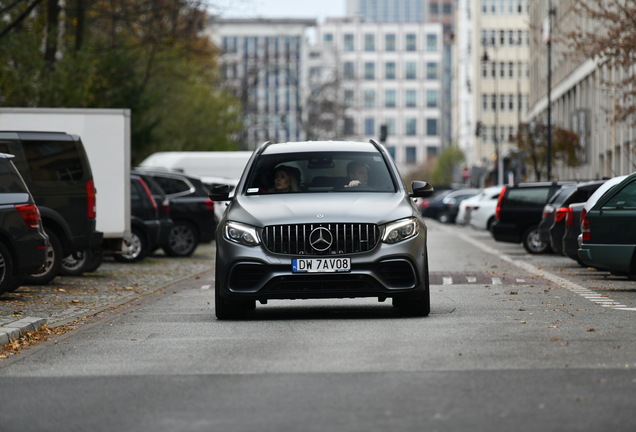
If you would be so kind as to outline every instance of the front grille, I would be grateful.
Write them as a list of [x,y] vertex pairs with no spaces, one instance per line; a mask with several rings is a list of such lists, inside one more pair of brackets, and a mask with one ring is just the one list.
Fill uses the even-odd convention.
[[[379,240],[380,230],[375,224],[344,223],[325,223],[323,224],[300,224],[268,226],[264,228],[263,235],[264,245],[270,252],[291,255],[329,255],[352,254],[366,252],[372,250]],[[312,246],[312,242],[315,238],[310,238],[313,232],[319,228],[323,228],[330,233],[331,245],[323,241],[313,243],[316,247]],[[316,231],[315,236],[320,233]]]

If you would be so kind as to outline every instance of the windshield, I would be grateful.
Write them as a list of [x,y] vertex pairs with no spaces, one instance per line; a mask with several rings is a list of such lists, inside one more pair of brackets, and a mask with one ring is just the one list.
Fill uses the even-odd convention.
[[250,171],[245,191],[247,195],[275,193],[357,192],[393,192],[397,190],[396,185],[384,160],[379,153],[361,152],[304,152],[300,153],[261,155]]

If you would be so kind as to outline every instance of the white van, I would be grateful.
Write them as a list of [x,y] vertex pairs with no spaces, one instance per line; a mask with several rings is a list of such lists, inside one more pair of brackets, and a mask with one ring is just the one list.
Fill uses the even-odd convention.
[[[169,151],[167,152],[159,152],[152,154],[142,161],[139,166],[147,168],[158,168],[178,171],[191,176],[199,177],[208,188],[215,184],[228,184],[235,187],[252,153],[251,151]],[[226,203],[215,203],[215,213],[219,221],[226,207]]]

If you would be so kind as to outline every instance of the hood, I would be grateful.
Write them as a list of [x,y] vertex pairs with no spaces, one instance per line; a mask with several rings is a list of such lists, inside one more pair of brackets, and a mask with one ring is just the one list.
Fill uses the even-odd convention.
[[238,221],[255,226],[262,226],[284,224],[327,222],[352,222],[381,224],[395,220],[415,215],[417,211],[404,193],[348,193],[286,194],[273,194],[253,196],[238,196],[230,205],[226,214],[227,220]]

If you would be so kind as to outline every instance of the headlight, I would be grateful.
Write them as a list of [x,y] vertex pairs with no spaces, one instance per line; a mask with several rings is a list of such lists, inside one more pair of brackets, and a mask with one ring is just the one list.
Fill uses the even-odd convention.
[[420,228],[420,224],[416,218],[410,218],[391,223],[386,225],[385,233],[382,240],[386,243],[396,243],[418,235]]
[[227,222],[224,229],[224,235],[226,239],[230,241],[248,246],[254,246],[260,243],[257,236],[255,228],[253,227],[235,222]]

